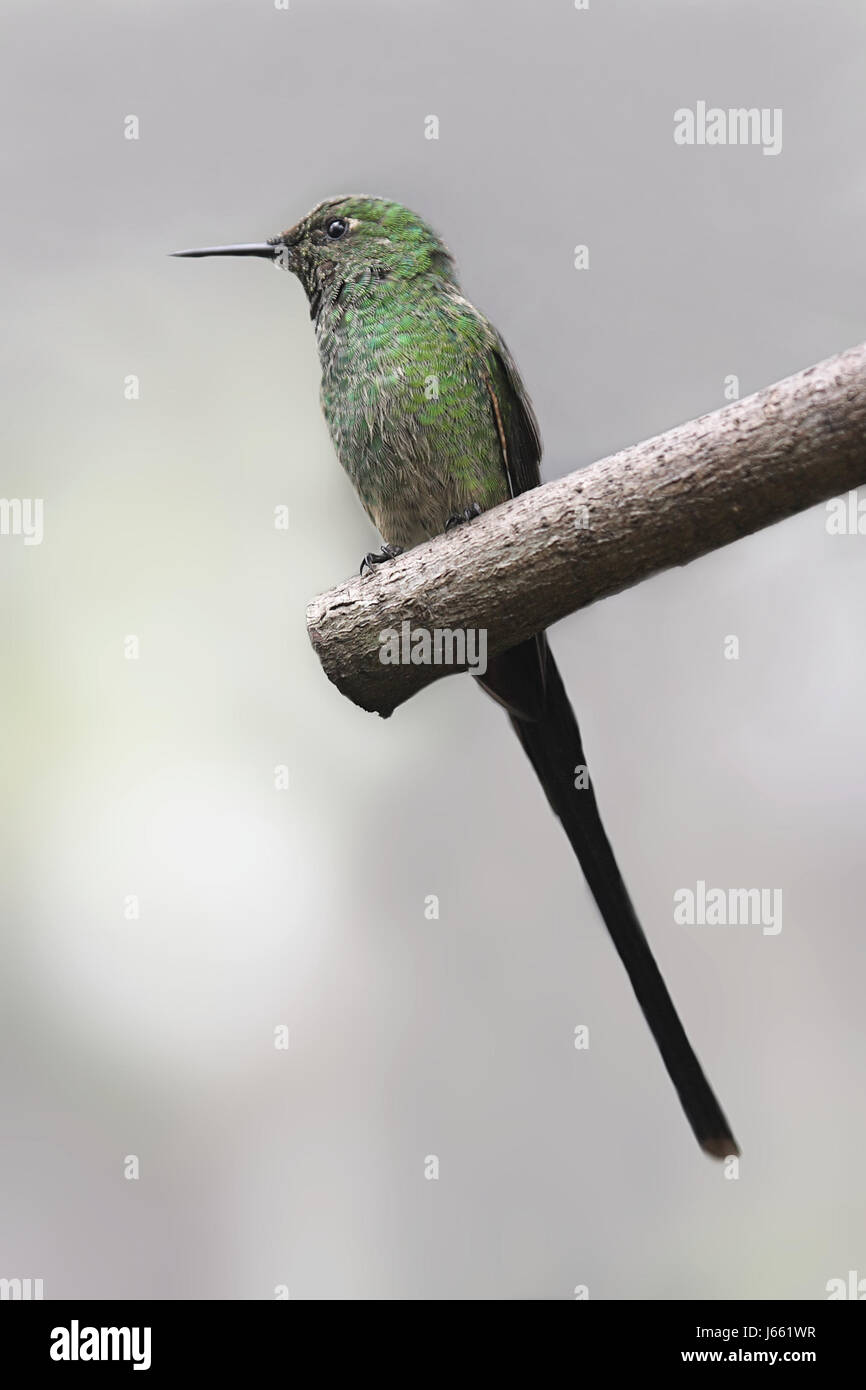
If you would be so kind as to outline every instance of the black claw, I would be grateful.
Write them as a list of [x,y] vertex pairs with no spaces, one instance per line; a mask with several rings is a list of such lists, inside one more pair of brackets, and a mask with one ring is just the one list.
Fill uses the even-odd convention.
[[372,574],[374,566],[392,559],[403,553],[403,547],[385,543],[379,553],[369,551],[361,563],[359,572],[362,576],[366,567]]
[[455,526],[461,525],[472,520],[481,514],[482,509],[477,502],[472,504],[461,513],[451,515],[447,520],[444,528],[446,533]]

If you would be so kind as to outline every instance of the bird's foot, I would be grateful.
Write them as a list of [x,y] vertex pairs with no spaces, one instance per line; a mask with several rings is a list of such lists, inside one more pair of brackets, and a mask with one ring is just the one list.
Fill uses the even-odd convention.
[[472,520],[481,514],[482,509],[478,503],[474,503],[464,509],[462,513],[453,514],[447,520],[444,528],[446,533],[452,528],[463,524]]
[[359,573],[363,575],[366,567],[371,574],[376,565],[381,564],[398,556],[403,553],[403,547],[385,543],[380,551],[367,553],[361,563]]

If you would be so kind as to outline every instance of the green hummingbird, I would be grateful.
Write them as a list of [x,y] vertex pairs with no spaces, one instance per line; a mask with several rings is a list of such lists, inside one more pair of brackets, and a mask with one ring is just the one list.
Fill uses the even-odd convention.
[[[401,204],[373,196],[349,195],[324,200],[292,228],[265,242],[182,251],[177,256],[254,256],[272,260],[298,277],[306,292],[322,364],[321,403],[337,456],[384,541],[381,551],[368,553],[361,566],[368,569],[540,484],[541,439],[529,398],[507,346],[487,318],[462,295],[450,250],[424,220]],[[578,859],[698,1141],[706,1152],[719,1159],[739,1152],[729,1126],[686,1035],[635,912],[602,823],[592,785],[576,786],[575,769],[587,766],[578,725],[544,633],[491,658],[480,683],[504,708]]]

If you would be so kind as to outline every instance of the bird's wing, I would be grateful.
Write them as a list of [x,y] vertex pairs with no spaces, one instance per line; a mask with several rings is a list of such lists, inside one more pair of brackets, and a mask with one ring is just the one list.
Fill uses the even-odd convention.
[[[541,446],[539,428],[525,387],[510,353],[501,338],[496,335],[486,358],[484,375],[511,495],[516,496],[539,485]],[[540,633],[490,659],[484,678],[478,678],[481,686],[515,718],[538,719],[544,706],[548,652],[545,634]]]
[[540,475],[541,440],[538,425],[525,387],[514,362],[504,342],[497,336],[488,356],[485,375],[511,493],[516,496],[539,485]]

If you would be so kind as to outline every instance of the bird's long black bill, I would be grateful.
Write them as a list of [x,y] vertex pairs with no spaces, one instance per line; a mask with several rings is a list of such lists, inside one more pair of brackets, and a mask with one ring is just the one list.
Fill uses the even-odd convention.
[[169,254],[178,257],[237,256],[251,256],[267,258],[273,260],[279,248],[274,244],[267,242],[182,250]]
[[[544,639],[527,641],[491,660],[481,685],[510,711],[512,723],[554,810],[564,827],[625,969],[694,1133],[705,1152],[718,1160],[740,1153],[728,1123],[689,1042],[635,912],[609,843],[591,785],[577,790],[574,779],[575,769],[586,765],[579,728],[556,665]],[[517,711],[533,711],[534,717],[521,717]]]

